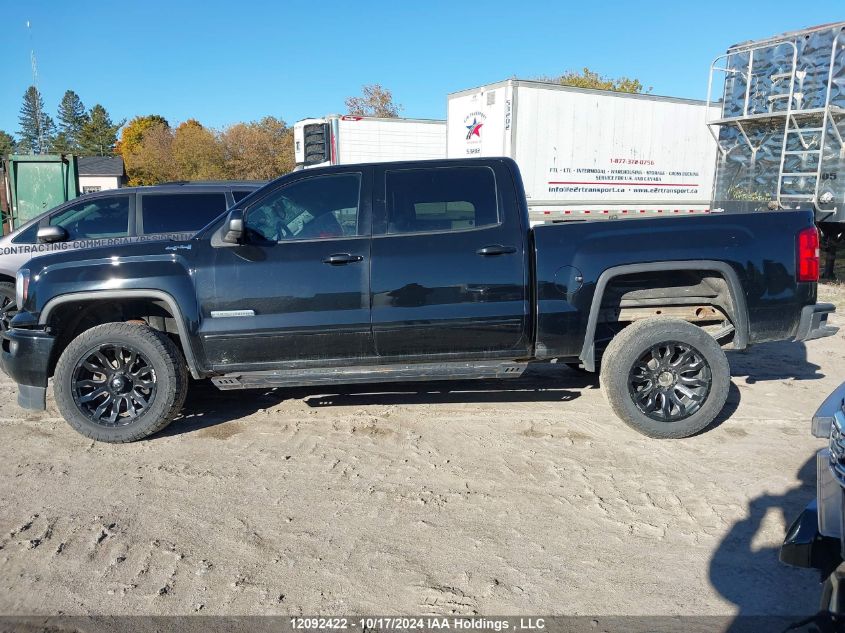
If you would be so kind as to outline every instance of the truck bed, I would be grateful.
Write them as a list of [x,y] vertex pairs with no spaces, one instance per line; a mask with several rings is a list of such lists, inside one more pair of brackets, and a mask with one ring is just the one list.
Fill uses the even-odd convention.
[[678,294],[690,296],[688,279],[672,269],[711,271],[729,277],[729,288],[736,301],[744,302],[747,309],[747,344],[791,337],[796,331],[801,315],[801,307],[816,302],[816,284],[795,282],[797,232],[814,225],[810,211],[779,211],[766,214],[734,214],[594,223],[590,222],[539,225],[532,229],[535,256],[536,282],[537,339],[538,356],[579,356],[587,334],[597,287],[620,282],[639,274],[662,274],[679,288]]

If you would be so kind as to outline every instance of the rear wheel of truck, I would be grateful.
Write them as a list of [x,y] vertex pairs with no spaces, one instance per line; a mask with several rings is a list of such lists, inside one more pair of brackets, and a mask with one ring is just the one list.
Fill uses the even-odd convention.
[[63,416],[74,429],[91,439],[107,442],[128,442],[144,438],[166,427],[181,409],[187,392],[188,376],[181,352],[167,336],[144,325],[128,323],[108,323],[89,329],[73,340],[62,353],[54,373],[54,393],[57,404]]
[[16,303],[15,284],[10,282],[0,282],[0,331],[8,331],[11,319],[15,314],[17,310]]
[[644,435],[656,438],[682,438],[691,436],[707,427],[721,411],[726,401],[730,384],[730,369],[725,353],[714,339],[700,328],[680,319],[652,318],[636,322],[625,328],[612,339],[603,356],[600,381],[606,397],[615,414],[627,424]]

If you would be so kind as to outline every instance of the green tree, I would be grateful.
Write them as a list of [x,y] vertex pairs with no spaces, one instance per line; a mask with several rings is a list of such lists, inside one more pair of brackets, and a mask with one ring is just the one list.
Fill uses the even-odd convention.
[[66,153],[74,153],[74,149],[70,141],[67,137],[64,132],[58,132],[52,142],[50,150],[53,153],[63,154]]
[[361,96],[348,97],[345,102],[349,115],[397,118],[404,107],[394,102],[391,91],[378,84],[363,85]]
[[267,180],[275,178],[293,170],[294,164],[293,132],[283,120],[268,116],[256,122],[234,124],[219,134],[224,156],[226,177],[232,179]]
[[14,137],[8,133],[0,129],[0,157],[15,153],[16,149],[16,142]]
[[123,157],[129,185],[133,186],[151,184],[167,180],[175,180],[175,168],[172,163],[172,131],[168,122],[164,117],[155,114],[134,117],[123,128],[115,151]]
[[651,92],[652,87],[645,88],[639,80],[626,77],[610,78],[599,74],[586,67],[581,72],[568,71],[558,77],[541,79],[545,81],[549,81],[563,85],[585,88],[630,93],[636,93]]
[[194,119],[190,119],[178,126],[174,132],[172,148],[173,156],[180,180],[210,180],[224,178],[224,161],[222,144],[212,131],[204,127]]
[[117,138],[117,133],[125,121],[113,123],[106,109],[98,103],[88,112],[88,119],[81,128],[79,136],[79,152],[84,155],[95,155],[104,156],[114,154]]
[[73,90],[67,90],[64,95],[58,109],[58,127],[59,131],[54,146],[64,152],[75,152],[80,150],[80,137],[83,128],[88,121],[88,115],[80,98]]
[[128,148],[122,145],[121,150],[129,180],[129,186],[150,185],[179,179],[178,170],[173,155],[174,132],[166,123],[155,123],[145,129],[141,140]]
[[35,86],[30,86],[25,92],[19,118],[20,125],[18,151],[34,154],[45,154],[52,145],[55,134],[55,125],[50,117],[46,115],[42,96]]
[[120,139],[116,147],[116,152],[122,155],[125,162],[128,155],[135,151],[141,143],[144,135],[146,131],[154,127],[163,126],[169,129],[169,123],[165,118],[159,115],[153,114],[154,115],[137,116],[130,120],[123,128]]
[[42,153],[56,153],[55,145],[58,133],[57,132],[57,127],[53,119],[48,115],[44,115],[44,130],[45,146]]

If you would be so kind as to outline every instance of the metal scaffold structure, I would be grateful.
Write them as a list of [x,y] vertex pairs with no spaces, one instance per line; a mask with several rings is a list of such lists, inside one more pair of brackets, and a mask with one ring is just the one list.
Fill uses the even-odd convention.
[[764,40],[735,45],[712,63],[708,93],[708,112],[719,112],[715,119],[711,113],[707,123],[719,147],[714,188],[714,205],[728,210],[798,208],[812,208],[820,226],[827,235],[841,234],[845,225],[845,70],[845,21],[792,32]]

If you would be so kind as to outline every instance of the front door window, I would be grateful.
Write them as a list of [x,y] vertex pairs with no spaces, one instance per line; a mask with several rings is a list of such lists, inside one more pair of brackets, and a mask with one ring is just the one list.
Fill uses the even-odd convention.
[[110,197],[103,197],[84,201],[63,210],[50,218],[50,225],[62,227],[67,231],[69,240],[108,238],[111,237],[127,237],[129,233],[129,197],[125,195]]
[[277,190],[248,210],[246,223],[247,235],[250,240],[261,242],[273,242],[351,237],[359,235],[359,222],[360,174],[341,174],[307,178]]

